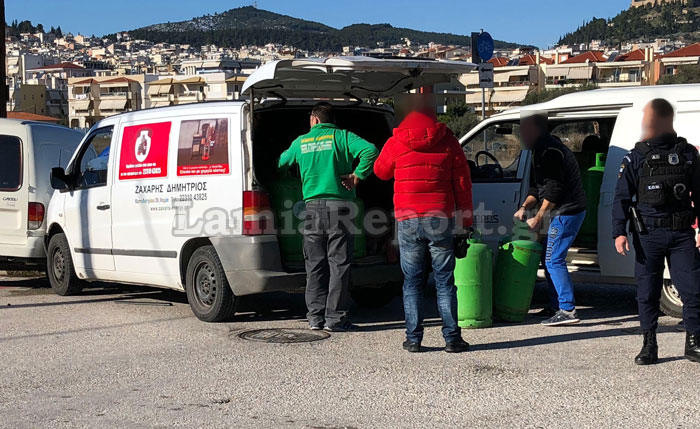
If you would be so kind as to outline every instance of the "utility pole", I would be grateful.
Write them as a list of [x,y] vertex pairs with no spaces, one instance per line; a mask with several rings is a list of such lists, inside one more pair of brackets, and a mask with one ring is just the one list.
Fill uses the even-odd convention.
[[6,32],[5,9],[5,0],[0,0],[0,26],[1,26],[0,58],[0,118],[7,118],[7,112],[8,92],[7,75],[6,50]]

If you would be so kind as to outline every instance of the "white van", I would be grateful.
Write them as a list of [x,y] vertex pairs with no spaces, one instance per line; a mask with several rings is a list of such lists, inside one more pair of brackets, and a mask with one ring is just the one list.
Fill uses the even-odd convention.
[[[549,112],[551,133],[559,137],[576,155],[584,175],[599,175],[587,182],[596,185],[586,191],[589,204],[586,222],[588,238],[583,232],[569,253],[569,268],[575,281],[587,282],[626,283],[634,284],[634,254],[624,257],[616,253],[612,236],[612,206],[615,188],[622,159],[641,137],[642,108],[653,98],[666,98],[677,108],[675,126],[678,133],[696,146],[700,145],[700,85],[678,85],[594,90],[566,95],[545,103],[509,110],[493,116],[482,122],[460,140],[473,171],[474,199],[477,226],[484,232],[484,240],[495,249],[499,239],[513,229],[513,215],[528,194],[531,159],[529,151],[521,151],[519,132],[521,110],[528,109]],[[681,317],[682,303],[666,269],[661,305],[664,313],[677,317]],[[603,168],[596,167],[596,158]]]
[[[262,292],[298,290],[304,287],[305,277],[299,232],[281,236],[271,228],[272,218],[284,222],[283,210],[297,217],[301,189],[299,179],[279,177],[275,166],[279,156],[297,136],[308,131],[309,112],[319,98],[330,100],[337,108],[337,125],[355,132],[380,147],[392,133],[393,109],[378,102],[379,97],[388,97],[433,83],[446,82],[475,68],[470,63],[408,59],[397,60],[351,57],[347,58],[286,60],[267,63],[248,78],[242,91],[253,101],[203,103],[131,112],[103,119],[90,130],[65,170],[56,168],[51,174],[56,191],[48,210],[47,258],[50,283],[59,295],[78,293],[87,281],[106,281],[149,285],[184,290],[195,315],[203,321],[226,321],[234,312],[238,297]],[[383,235],[360,236],[352,271],[354,299],[379,304],[390,299],[394,291],[387,287],[402,280],[390,231]],[[358,186],[358,198],[366,208],[381,208],[391,212],[392,184],[372,178]]]
[[79,132],[60,126],[46,123],[11,119],[0,119],[0,269],[42,269],[46,261],[43,244],[46,227],[44,215],[53,191],[49,181],[49,174],[52,167],[66,165],[84,135]]

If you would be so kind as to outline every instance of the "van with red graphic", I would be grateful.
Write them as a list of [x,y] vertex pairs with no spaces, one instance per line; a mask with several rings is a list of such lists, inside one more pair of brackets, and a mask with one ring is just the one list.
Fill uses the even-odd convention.
[[[299,221],[304,212],[299,178],[280,176],[276,168],[278,157],[298,135],[308,132],[309,113],[319,99],[334,100],[339,127],[351,130],[380,148],[391,134],[394,121],[392,109],[378,100],[429,85],[447,82],[475,68],[471,63],[438,60],[343,57],[339,58],[281,60],[267,63],[248,78],[242,91],[249,101],[202,103],[130,112],[102,119],[89,132],[65,169],[53,169],[52,176],[55,192],[47,214],[48,228],[46,239],[50,286],[60,295],[78,294],[88,282],[101,281],[148,285],[185,291],[194,314],[203,321],[221,321],[230,319],[241,296],[267,292],[304,290],[305,278]],[[393,221],[386,219],[388,230],[382,234],[357,235],[351,295],[357,301],[378,307],[392,299],[402,278],[392,237]],[[363,203],[366,211],[378,208],[391,213],[392,185],[372,177],[358,186],[358,205]]]
[[80,132],[64,127],[47,123],[9,119],[0,119],[0,269],[43,269],[46,260],[43,244],[46,227],[44,216],[53,191],[50,185],[49,174],[52,167],[66,166],[76,148],[84,135]]

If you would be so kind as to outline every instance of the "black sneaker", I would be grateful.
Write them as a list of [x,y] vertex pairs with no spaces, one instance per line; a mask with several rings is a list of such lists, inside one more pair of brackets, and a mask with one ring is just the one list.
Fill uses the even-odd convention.
[[332,332],[350,332],[359,330],[359,327],[355,325],[348,322],[345,322],[331,326],[326,326],[323,328],[325,331]]
[[447,343],[445,348],[445,352],[450,353],[459,353],[467,351],[469,347],[468,343],[461,339],[458,340],[453,342]]
[[555,315],[548,319],[541,322],[541,325],[546,326],[559,326],[564,325],[575,324],[580,322],[580,320],[577,316],[576,310],[568,311],[562,310],[558,310]]
[[556,311],[550,308],[545,308],[535,313],[533,313],[533,316],[537,318],[548,319],[552,317],[556,314]]
[[414,353],[422,352],[422,348],[421,343],[415,342],[409,341],[411,340],[405,340],[403,344],[403,349],[409,352]]

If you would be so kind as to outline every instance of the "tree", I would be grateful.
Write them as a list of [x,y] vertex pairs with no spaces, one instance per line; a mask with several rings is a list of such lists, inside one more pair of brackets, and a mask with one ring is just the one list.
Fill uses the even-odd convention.
[[458,138],[464,135],[478,124],[480,120],[476,113],[463,101],[458,102],[453,102],[448,104],[446,113],[438,117],[438,121],[446,124],[447,126]]
[[679,67],[677,74],[671,75],[666,75],[659,79],[657,83],[658,85],[681,84],[696,83],[700,83],[700,65],[687,65]]
[[42,24],[40,22],[38,25],[37,23],[36,30],[37,32],[44,33],[44,28]]
[[58,26],[55,30],[55,34],[57,38],[62,38],[63,36],[63,34],[60,26]]

